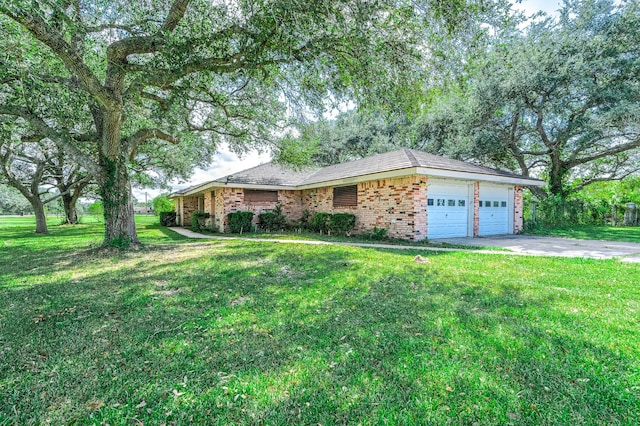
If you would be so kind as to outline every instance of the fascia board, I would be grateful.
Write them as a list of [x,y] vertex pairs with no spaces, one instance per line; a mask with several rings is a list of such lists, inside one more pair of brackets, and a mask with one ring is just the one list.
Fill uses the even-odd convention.
[[546,182],[539,180],[495,175],[476,173],[464,172],[430,168],[418,167],[417,169],[417,173],[429,176],[460,179],[478,181],[493,182],[497,183],[514,184],[529,186],[543,186]]

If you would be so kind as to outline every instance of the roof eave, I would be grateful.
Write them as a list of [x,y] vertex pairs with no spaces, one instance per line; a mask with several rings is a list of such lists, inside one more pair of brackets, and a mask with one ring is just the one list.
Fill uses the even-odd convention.
[[495,174],[457,171],[442,169],[423,167],[417,167],[417,174],[420,174],[429,176],[481,181],[530,186],[542,186],[546,183],[541,180],[524,177],[508,176]]

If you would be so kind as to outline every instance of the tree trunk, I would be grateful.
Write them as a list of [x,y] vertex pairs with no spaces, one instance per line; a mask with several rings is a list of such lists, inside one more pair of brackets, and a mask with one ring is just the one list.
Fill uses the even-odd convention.
[[48,233],[48,230],[46,220],[46,215],[44,209],[44,205],[38,197],[34,197],[29,199],[30,202],[34,210],[36,222],[36,234],[44,234]]
[[77,197],[71,194],[67,193],[67,194],[62,195],[62,199],[65,213],[65,223],[70,225],[73,224],[78,224],[78,221],[76,205]]
[[102,173],[100,190],[104,208],[105,234],[103,246],[113,246],[124,248],[133,245],[140,243],[135,229],[133,200],[127,166],[127,161],[124,155],[120,155],[115,161],[103,156],[101,160]]

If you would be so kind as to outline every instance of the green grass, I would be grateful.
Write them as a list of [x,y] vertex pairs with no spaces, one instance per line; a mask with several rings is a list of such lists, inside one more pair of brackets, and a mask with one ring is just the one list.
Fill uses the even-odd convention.
[[[640,417],[640,267],[615,261],[483,255],[469,252],[435,253],[422,249],[402,251],[237,241],[201,241],[194,243],[154,224],[138,225],[144,248],[131,252],[96,252],[102,233],[101,226],[52,227],[50,236],[34,236],[31,226],[0,229],[0,424],[268,424],[487,424],[638,424]],[[412,262],[418,252],[431,264]]]
[[536,235],[553,236],[569,238],[600,240],[640,243],[640,227],[623,227],[601,226],[596,226],[576,225],[578,226],[551,228],[544,228],[531,230],[527,230],[527,234]]
[[240,234],[199,231],[204,234],[231,237],[262,239],[274,239],[291,240],[314,241],[339,242],[390,245],[397,245],[414,247],[419,248],[438,247],[443,248],[456,248],[470,250],[508,251],[506,248],[476,245],[471,245],[455,244],[443,242],[433,242],[428,240],[414,241],[392,238],[387,238],[380,240],[376,240],[355,234],[350,236],[321,234],[309,231],[297,232],[292,231],[282,232],[265,232],[259,231]]

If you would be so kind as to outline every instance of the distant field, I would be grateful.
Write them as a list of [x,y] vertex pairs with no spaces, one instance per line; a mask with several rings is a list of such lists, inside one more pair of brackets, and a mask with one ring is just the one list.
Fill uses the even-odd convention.
[[[8,216],[0,215],[0,229],[10,227],[22,227],[35,226],[35,218],[33,215],[21,216]],[[155,216],[151,215],[136,215],[136,223],[143,225],[157,223],[159,219]],[[89,225],[92,224],[98,225],[103,223],[102,219],[91,215],[84,215],[79,218],[80,223]],[[47,217],[47,225],[50,226],[60,225],[64,219],[62,216],[52,215]]]
[[[640,425],[640,267],[611,260],[524,257],[463,251],[434,253],[425,248],[390,250],[248,241],[190,240],[154,223],[155,218],[138,217],[138,233],[143,245],[136,251],[99,250],[104,228],[100,225],[52,226],[49,235],[34,235],[32,223],[0,227],[0,425],[81,424],[144,425],[319,425],[355,424],[370,425]],[[430,263],[415,263],[417,253]]]

